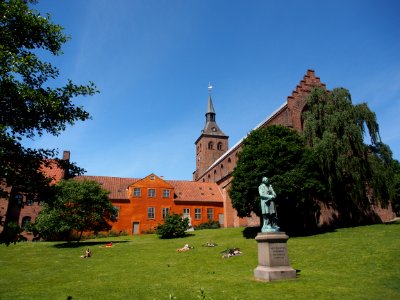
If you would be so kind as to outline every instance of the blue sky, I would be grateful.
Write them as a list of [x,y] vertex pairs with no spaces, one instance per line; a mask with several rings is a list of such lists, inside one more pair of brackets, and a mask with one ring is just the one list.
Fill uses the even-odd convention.
[[208,95],[207,86],[210,81],[214,87],[212,94],[218,126],[230,137],[229,141],[232,146],[281,105],[295,88],[308,69],[313,69],[329,89],[343,87],[349,89],[354,103],[366,102],[377,115],[382,140],[390,146],[396,159],[400,158],[400,2],[395,0],[358,1],[342,0],[328,1],[208,0],[115,0],[70,0],[42,1],[33,7],[43,14],[49,12],[55,23],[62,25],[71,39],[63,48],[64,54],[51,60],[60,70],[61,76],[50,84],[61,85],[71,78],[75,83],[84,84],[91,80],[98,86],[100,93],[92,97],[76,99],[75,104],[84,106],[94,118],[89,121],[79,122],[57,137],[46,135],[26,144],[32,147],[56,148],[71,151],[71,160],[87,170],[87,175],[126,177],[143,177],[151,173],[170,179],[191,180],[195,165],[195,142],[204,126]]

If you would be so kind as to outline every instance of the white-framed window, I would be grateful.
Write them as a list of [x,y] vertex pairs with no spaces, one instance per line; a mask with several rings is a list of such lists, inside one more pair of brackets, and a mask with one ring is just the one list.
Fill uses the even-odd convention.
[[148,219],[155,219],[155,208],[153,207],[148,207]]
[[195,208],[195,219],[199,220],[200,218],[201,220],[201,208]]
[[163,192],[163,198],[169,198],[170,196],[170,190],[166,189],[164,189]]
[[151,188],[149,188],[148,191],[148,197],[156,197],[156,190]]
[[209,220],[213,220],[214,218],[214,209],[212,208],[207,208],[207,219]]
[[169,215],[169,208],[162,208],[162,217],[163,219],[167,216]]
[[135,197],[140,197],[141,195],[141,189],[139,188],[134,188],[133,195]]
[[183,217],[186,218],[190,218],[190,209],[188,208],[184,208],[183,211]]

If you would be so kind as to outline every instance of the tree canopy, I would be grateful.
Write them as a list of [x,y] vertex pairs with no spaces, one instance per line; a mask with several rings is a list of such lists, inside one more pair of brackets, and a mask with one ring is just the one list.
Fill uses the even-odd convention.
[[329,91],[315,87],[308,98],[306,109],[304,113],[304,134],[307,145],[311,147],[320,169],[324,176],[326,186],[332,201],[342,214],[347,210],[349,215],[354,212],[353,207],[357,210],[363,207],[367,207],[372,203],[379,203],[386,206],[394,196],[395,191],[393,177],[394,164],[390,148],[381,141],[379,134],[379,128],[375,114],[371,111],[366,103],[353,105],[349,91],[340,87]]
[[244,140],[237,164],[233,172],[233,179],[230,194],[233,206],[240,217],[250,216],[252,212],[260,216],[261,212],[258,188],[264,176],[269,178],[277,195],[276,201],[278,206],[279,226],[290,227],[300,226],[300,228],[314,226],[317,208],[314,198],[323,192],[323,187],[320,182],[320,175],[309,150],[299,134],[293,130],[279,125],[274,125],[252,131]]
[[[42,166],[49,163],[48,159],[56,157],[57,151],[53,149],[31,149],[23,146],[23,139],[30,139],[44,134],[59,135],[68,125],[72,125],[77,121],[87,120],[91,116],[80,106],[76,106],[72,100],[76,97],[81,96],[92,95],[98,91],[92,82],[87,85],[76,85],[69,79],[64,86],[52,87],[52,80],[58,77],[60,71],[50,63],[42,60],[40,54],[46,53],[56,56],[62,54],[62,46],[69,38],[63,31],[62,27],[52,22],[49,14],[43,16],[37,11],[30,8],[28,1],[16,0],[0,0],[0,7],[0,174],[0,179],[15,191],[26,193],[39,193],[48,186],[49,181],[40,170]],[[74,165],[59,161],[61,167],[66,169],[73,173],[78,173],[83,170]],[[0,184],[0,192],[7,193],[9,189],[4,189]]]
[[105,190],[95,181],[70,179],[59,182],[54,188],[55,190],[54,196],[46,203],[40,212],[33,227],[34,232],[38,233],[42,237],[46,239],[70,239],[73,233],[77,233],[77,238],[79,242],[83,232],[95,231],[96,232],[108,230],[112,227],[108,223],[115,220],[118,212],[113,206],[108,197],[109,192]]

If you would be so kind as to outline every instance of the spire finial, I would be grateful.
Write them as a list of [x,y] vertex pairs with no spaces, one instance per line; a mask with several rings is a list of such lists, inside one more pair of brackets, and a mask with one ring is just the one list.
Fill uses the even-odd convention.
[[212,88],[213,88],[210,82],[209,81],[208,88],[208,93],[210,96],[212,92]]

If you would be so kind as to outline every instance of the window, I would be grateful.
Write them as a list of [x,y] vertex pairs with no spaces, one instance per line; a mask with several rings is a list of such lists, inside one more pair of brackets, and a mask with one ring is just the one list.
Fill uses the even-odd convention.
[[134,192],[133,193],[134,197],[140,197],[141,195],[141,189],[139,188],[134,188]]
[[154,189],[148,189],[148,197],[156,197],[156,190]]
[[31,218],[30,216],[26,216],[22,218],[22,222],[21,226],[23,230],[24,228],[24,231],[26,227],[31,224]]
[[17,194],[16,196],[15,194],[15,200],[17,201],[18,207],[23,207],[23,196],[21,194]]
[[34,201],[34,196],[32,195],[27,195],[26,198],[26,205],[29,206],[33,205]]
[[164,189],[163,192],[163,198],[169,198],[170,196],[170,190],[166,189]]
[[155,217],[155,211],[154,207],[148,207],[148,219],[154,219]]
[[115,212],[112,216],[113,219],[118,220],[119,216],[120,207],[118,206],[114,206],[112,207],[116,210]]
[[213,142],[209,142],[208,145],[208,149],[212,150],[213,148]]
[[150,178],[150,180],[155,180],[155,175],[151,175]]
[[220,141],[217,145],[217,149],[220,150],[222,150],[222,144]]
[[201,219],[201,209],[199,208],[195,208],[195,219],[197,220]]
[[209,220],[213,220],[214,218],[214,212],[213,208],[207,208],[207,219]]
[[163,219],[167,216],[169,215],[169,208],[162,208],[162,217]]
[[188,208],[184,208],[183,211],[183,217],[186,218],[190,218],[190,209]]

